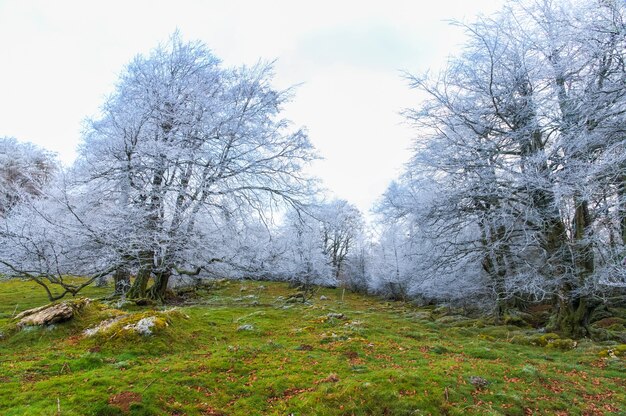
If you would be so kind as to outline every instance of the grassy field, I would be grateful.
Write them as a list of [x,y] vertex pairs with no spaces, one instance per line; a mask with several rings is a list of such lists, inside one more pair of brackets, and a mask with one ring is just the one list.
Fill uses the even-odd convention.
[[[620,356],[619,345],[566,341],[512,326],[491,326],[438,309],[419,309],[403,303],[389,303],[370,297],[347,293],[342,302],[340,289],[321,289],[308,304],[286,302],[293,290],[281,283],[225,282],[203,292],[188,305],[183,302],[173,312],[170,307],[121,307],[126,319],[157,315],[167,326],[146,337],[118,329],[88,337],[82,331],[121,313],[115,306],[93,302],[83,308],[76,319],[47,328],[29,327],[18,331],[12,318],[19,311],[47,303],[42,290],[29,282],[0,282],[0,415],[7,415],[440,415],[626,415],[626,359]],[[93,298],[104,296],[109,289],[89,288],[83,295]]]

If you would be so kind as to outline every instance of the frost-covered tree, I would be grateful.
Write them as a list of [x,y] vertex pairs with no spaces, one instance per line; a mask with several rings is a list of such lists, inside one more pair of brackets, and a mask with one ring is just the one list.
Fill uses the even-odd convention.
[[5,216],[17,204],[26,198],[37,197],[43,194],[43,189],[52,178],[57,168],[57,163],[53,154],[30,143],[24,143],[11,138],[0,138],[0,215]]
[[[314,157],[312,147],[303,129],[291,130],[289,121],[280,117],[281,106],[291,97],[291,92],[272,89],[272,64],[259,63],[251,67],[225,68],[203,43],[185,42],[175,33],[166,44],[159,46],[148,55],[139,55],[124,69],[113,94],[106,100],[99,117],[88,122],[78,161],[67,177],[55,198],[49,198],[51,222],[59,226],[57,219],[68,217],[92,253],[101,253],[101,274],[113,266],[120,281],[130,273],[137,274],[128,296],[162,299],[171,275],[196,275],[213,264],[231,261],[232,245],[222,238],[233,230],[240,231],[246,217],[269,218],[273,210],[286,205],[297,209],[312,191],[310,181],[302,173],[302,167]],[[77,260],[73,263],[57,262],[57,274],[85,272]],[[54,246],[77,259],[84,250],[73,252],[76,247],[58,240]],[[29,253],[33,274],[37,269],[34,251]],[[55,259],[45,254],[45,261],[55,263]],[[25,258],[18,270],[27,267]],[[9,231],[17,225],[8,222]]]
[[[482,284],[493,300],[495,316],[503,315],[508,307],[529,300],[553,300],[555,304],[554,327],[572,335],[584,335],[587,320],[599,297],[612,287],[624,285],[624,272],[620,265],[623,240],[617,237],[623,229],[624,128],[626,100],[624,63],[626,47],[625,7],[623,2],[571,2],[567,0],[510,2],[501,13],[464,26],[469,37],[462,53],[452,59],[446,69],[436,77],[409,77],[412,86],[429,97],[417,108],[406,112],[417,131],[413,157],[402,180],[403,197],[388,198],[394,215],[426,232],[438,256],[428,263],[433,271],[444,270],[463,281],[462,275],[481,276],[473,281]],[[431,191],[426,206],[391,202],[416,200],[410,196],[425,185]]]
[[308,206],[305,213],[289,212],[282,227],[278,230],[276,244],[280,253],[282,266],[279,273],[286,279],[308,286],[312,284],[330,285],[345,284],[351,277],[347,273],[352,250],[362,237],[364,225],[362,215],[358,209],[344,200],[333,200],[329,202],[321,202]]
[[273,251],[277,254],[278,262],[276,277],[290,282],[295,285],[300,285],[307,290],[313,285],[335,285],[337,282],[335,274],[328,256],[324,251],[322,225],[319,219],[307,213],[299,213],[295,211],[289,211],[277,233]]
[[321,227],[322,247],[323,252],[328,258],[336,279],[341,280],[345,278],[342,274],[347,259],[352,249],[363,230],[364,226],[361,212],[354,206],[344,200],[334,200],[330,202],[322,204],[315,210],[315,215],[319,219]]
[[355,292],[367,293],[370,289],[371,277],[371,272],[373,264],[373,260],[372,255],[374,244],[373,238],[366,226],[352,241],[351,247],[342,270],[342,279],[341,284],[347,288]]
[[171,273],[185,269],[195,270],[219,257],[219,253],[189,250],[212,238],[211,233],[220,228],[222,220],[252,212],[263,215],[278,204],[286,203],[297,207],[308,191],[308,180],[301,175],[301,167],[313,157],[311,146],[303,130],[288,131],[288,121],[279,118],[280,107],[290,96],[290,91],[276,91],[271,86],[272,69],[270,63],[234,69],[221,68],[218,61],[204,45],[197,42],[185,43],[175,34],[166,45],[158,47],[147,57],[139,56],[125,69],[115,93],[105,104],[102,118],[92,122],[82,152],[88,186],[104,187],[115,200],[116,206],[125,213],[122,227],[132,227],[121,250],[138,268],[138,276],[130,293],[133,297],[145,296],[149,276],[155,280],[147,295],[153,298],[162,298]]

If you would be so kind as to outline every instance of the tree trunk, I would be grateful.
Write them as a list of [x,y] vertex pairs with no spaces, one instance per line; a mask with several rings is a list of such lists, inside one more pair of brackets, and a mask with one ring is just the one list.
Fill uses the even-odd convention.
[[129,291],[131,286],[130,277],[130,273],[128,269],[124,267],[119,267],[113,275],[114,285],[114,295],[119,296],[125,295]]
[[131,288],[127,294],[127,297],[131,299],[138,299],[146,297],[146,290],[147,286],[151,273],[151,268],[146,266],[140,268],[140,269],[134,282]]
[[483,221],[478,223],[481,230],[481,243],[485,252],[482,261],[482,267],[492,281],[492,288],[495,295],[495,302],[494,319],[497,324],[501,323],[504,316],[510,307],[507,294],[505,283],[507,272],[505,257],[510,254],[510,249],[508,245],[505,241],[505,227],[500,224],[495,231],[492,226],[486,227]]
[[594,256],[592,243],[589,239],[589,231],[591,224],[591,220],[588,208],[588,202],[576,195],[574,199],[575,207],[573,230],[574,242],[573,246],[574,260],[574,283],[568,283],[564,284],[561,291],[556,320],[556,329],[565,335],[574,338],[578,338],[589,335],[588,324],[589,317],[597,305],[585,295],[577,295],[573,293],[576,288],[584,285],[585,281],[594,271]]
[[495,268],[496,268],[494,276],[494,289],[496,293],[496,302],[495,321],[499,324],[508,311],[510,306],[505,283],[506,275],[506,268],[504,262],[504,255],[498,250],[495,257]]
[[154,277],[154,283],[148,290],[146,294],[147,298],[158,301],[164,301],[169,279],[171,276],[171,272],[166,271],[164,272],[156,273]]
[[621,176],[618,186],[618,213],[622,243],[626,246],[626,176]]
[[562,295],[559,301],[558,310],[554,324],[554,328],[563,335],[575,339],[584,337],[590,335],[588,326],[591,314],[595,308],[594,304],[584,297],[572,298],[571,293],[571,288],[567,288],[569,292]]
[[590,232],[591,220],[588,207],[588,201],[582,200],[576,195],[575,200],[574,229],[574,254],[576,275],[580,284],[584,283],[585,279],[594,272],[594,259],[593,246],[590,240]]

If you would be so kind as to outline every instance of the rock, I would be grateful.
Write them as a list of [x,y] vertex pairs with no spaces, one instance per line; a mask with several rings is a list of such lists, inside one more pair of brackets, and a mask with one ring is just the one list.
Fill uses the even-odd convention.
[[97,326],[84,330],[83,333],[85,336],[90,337],[100,333],[108,331],[119,321],[126,316],[122,315],[100,322]]
[[602,357],[609,357],[613,358],[618,357],[622,357],[626,356],[626,344],[621,344],[623,345],[617,345],[607,349],[600,351],[599,356]]
[[328,313],[327,316],[329,318],[339,319],[341,320],[346,319],[346,316],[342,313]]
[[569,350],[573,349],[577,347],[577,342],[571,339],[556,339],[546,345],[547,348],[551,348],[563,350]]
[[320,298],[321,301],[325,301],[330,299],[329,298],[323,295],[321,295]]
[[286,302],[289,303],[305,303],[306,299],[305,293],[303,292],[298,292],[296,293],[291,295],[287,298]]
[[87,300],[81,300],[79,301],[69,301],[51,305],[49,305],[25,311],[16,316],[15,318],[20,320],[17,324],[18,327],[33,326],[39,326],[48,325],[69,320],[74,316],[75,312],[81,309],[87,303]]
[[129,331],[133,331],[140,335],[144,336],[148,336],[153,334],[153,329],[160,329],[169,325],[164,319],[153,316],[149,316],[141,319],[134,324],[128,324],[121,329]]
[[187,319],[188,317],[177,310],[172,310],[160,312],[155,311],[136,313],[126,313],[119,311],[111,310],[110,313],[115,315],[110,318],[102,321],[97,325],[84,330],[83,335],[87,337],[99,336],[103,339],[122,338],[128,337],[136,334],[145,337],[157,334],[166,328],[171,324],[170,317],[175,316]]
[[559,339],[560,339],[559,335],[554,333],[546,333],[544,334],[539,336],[535,338],[532,342],[533,345],[536,345],[544,347],[553,342]]
[[141,335],[147,336],[152,334],[151,328],[155,326],[156,318],[152,316],[150,317],[143,318],[133,325],[125,326],[124,329],[131,329]]
[[478,389],[481,389],[487,387],[490,383],[485,379],[479,376],[470,376],[468,381]]
[[254,330],[254,326],[250,324],[245,324],[240,326],[236,329],[239,331],[250,331]]

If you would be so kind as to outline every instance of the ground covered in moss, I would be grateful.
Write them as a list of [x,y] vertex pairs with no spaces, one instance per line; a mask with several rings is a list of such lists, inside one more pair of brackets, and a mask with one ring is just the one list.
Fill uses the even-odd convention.
[[283,284],[260,282],[222,282],[200,291],[183,293],[175,302],[178,306],[141,306],[96,300],[106,295],[110,289],[88,288],[83,295],[94,300],[83,306],[75,319],[47,327],[16,327],[13,317],[23,310],[47,304],[42,290],[29,281],[0,282],[0,415],[445,415],[626,415],[626,347],[615,341],[601,342],[563,340],[554,334],[543,334],[529,327],[495,326],[442,309],[420,309],[408,304],[387,302],[334,289],[321,289],[306,303],[288,299],[294,290]]

